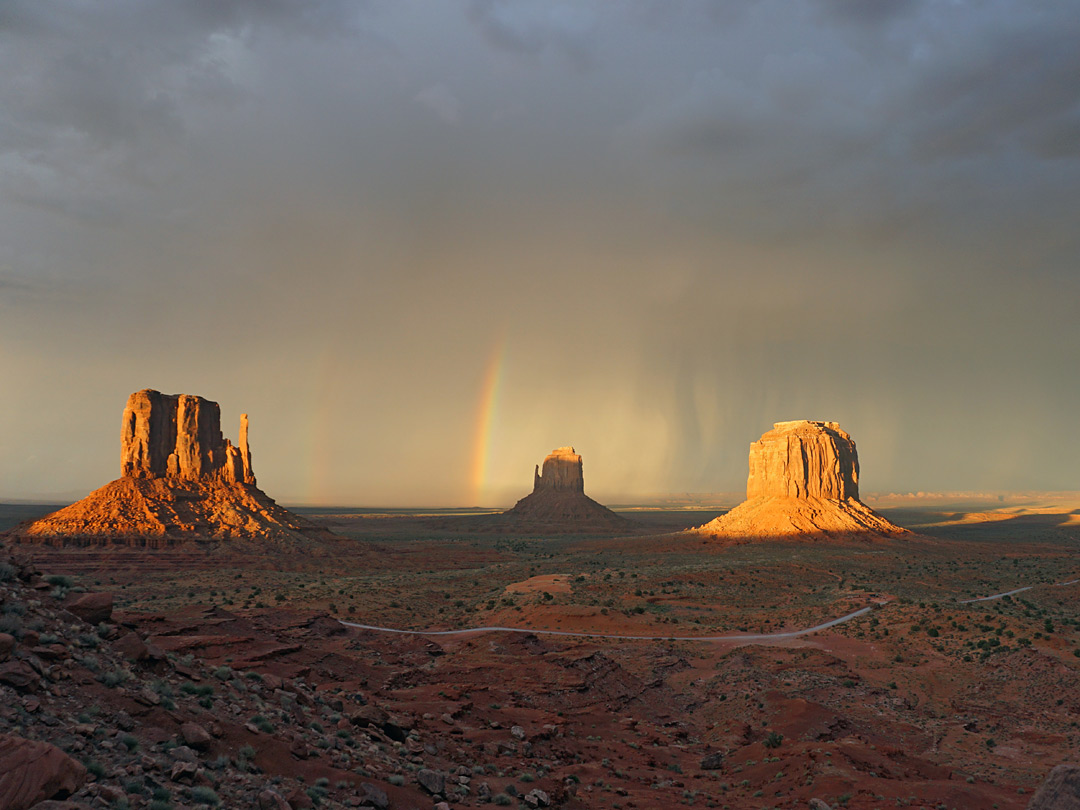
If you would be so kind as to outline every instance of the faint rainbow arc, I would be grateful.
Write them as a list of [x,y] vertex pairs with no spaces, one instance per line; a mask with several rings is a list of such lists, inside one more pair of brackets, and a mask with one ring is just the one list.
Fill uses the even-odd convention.
[[472,487],[473,505],[478,505],[483,495],[487,477],[493,425],[496,411],[506,345],[505,338],[500,338],[496,343],[487,363],[482,384],[474,432],[472,469],[470,479]]

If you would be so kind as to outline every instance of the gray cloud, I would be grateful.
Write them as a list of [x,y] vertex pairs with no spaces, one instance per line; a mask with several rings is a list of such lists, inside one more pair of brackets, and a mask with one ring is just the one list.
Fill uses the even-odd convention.
[[[152,4],[113,0],[90,5],[15,1],[0,8],[0,276],[9,303],[0,322],[0,372],[16,393],[0,403],[0,498],[92,487],[114,473],[114,423],[127,392],[149,385],[219,398],[226,412],[250,411],[263,482],[283,499],[448,503],[512,499],[544,451],[569,441],[581,445],[598,495],[739,488],[748,442],[779,418],[838,418],[860,441],[869,488],[1070,487],[1077,447],[1059,427],[1080,405],[1080,386],[1066,373],[1080,329],[1068,303],[1077,299],[1079,185],[1076,17],[1054,3],[856,3],[837,0],[658,3],[184,2]],[[501,346],[505,356],[484,490],[461,481],[474,456],[483,370]],[[55,410],[75,385],[85,406],[72,420]],[[1008,432],[1008,452],[979,437]],[[1030,448],[1053,447],[1038,464]]]

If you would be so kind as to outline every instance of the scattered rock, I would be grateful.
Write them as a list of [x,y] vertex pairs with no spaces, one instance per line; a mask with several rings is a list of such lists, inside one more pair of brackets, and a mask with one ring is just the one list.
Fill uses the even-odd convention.
[[90,624],[96,625],[104,622],[108,622],[112,614],[114,601],[112,593],[79,593],[70,595],[64,604],[64,608],[69,612]]
[[267,788],[259,793],[257,799],[259,810],[291,810],[290,806],[285,797],[275,791]]
[[187,745],[195,749],[206,749],[212,744],[212,736],[201,726],[192,722],[182,723],[180,730],[182,738]]
[[441,773],[424,767],[417,772],[417,781],[426,791],[435,796],[442,796],[445,792],[445,776]]
[[372,783],[365,782],[360,785],[364,792],[362,797],[363,803],[382,810],[386,810],[390,806],[388,796],[386,792]]
[[550,797],[546,792],[538,788],[532,790],[524,796],[525,803],[532,807],[548,807],[550,804]]
[[19,660],[10,662],[0,665],[0,683],[6,684],[20,691],[28,690],[36,686],[40,680],[39,674],[27,662]]
[[718,769],[722,766],[725,756],[722,752],[712,752],[704,757],[700,763],[701,770],[714,770]]
[[86,777],[86,768],[55,746],[46,743],[33,741],[11,734],[0,734],[0,806],[6,810],[25,810],[44,800],[65,798],[77,790],[84,784]]
[[13,635],[5,633],[0,633],[0,661],[5,660],[11,653],[15,646],[16,641]]

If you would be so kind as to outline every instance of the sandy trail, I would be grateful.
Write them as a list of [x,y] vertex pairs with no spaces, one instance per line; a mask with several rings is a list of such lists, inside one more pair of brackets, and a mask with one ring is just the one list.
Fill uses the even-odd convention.
[[[737,634],[710,636],[640,635],[610,634],[498,626],[483,626],[450,630],[415,630],[384,627],[339,620],[343,625],[370,631],[395,634],[426,636],[457,636],[496,632],[617,640],[725,642],[754,642],[787,640],[818,632],[850,621],[888,603],[888,601],[864,607],[853,612],[812,627],[798,630],[764,634]],[[989,601],[1029,590],[1038,586],[1025,586],[1010,591],[962,601],[957,604]],[[1079,578],[1059,583],[1052,583],[1055,588],[1080,582]]]

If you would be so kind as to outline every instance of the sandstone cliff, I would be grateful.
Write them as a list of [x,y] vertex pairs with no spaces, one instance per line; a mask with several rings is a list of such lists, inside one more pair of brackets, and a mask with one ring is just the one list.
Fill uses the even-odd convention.
[[124,410],[121,431],[121,477],[90,494],[87,498],[36,521],[19,526],[7,535],[15,542],[54,545],[124,545],[160,547],[193,540],[249,540],[287,544],[302,540],[335,537],[328,530],[279,506],[256,486],[248,440],[248,416],[242,414],[238,448],[221,435],[219,404],[193,395],[168,395],[149,389],[131,394]]
[[849,536],[868,537],[896,536],[909,533],[874,512],[859,500],[859,462],[854,440],[834,422],[800,420],[778,423],[750,447],[746,501],[726,514],[693,531],[702,534],[735,542],[773,537],[788,539]]
[[220,425],[220,410],[217,403],[192,395],[168,395],[146,389],[130,395],[123,414],[121,445],[121,471],[123,476],[138,478],[165,478],[188,481],[218,480],[256,484],[247,441],[248,419],[246,413],[241,416],[240,447],[234,447],[229,440],[223,438]]

